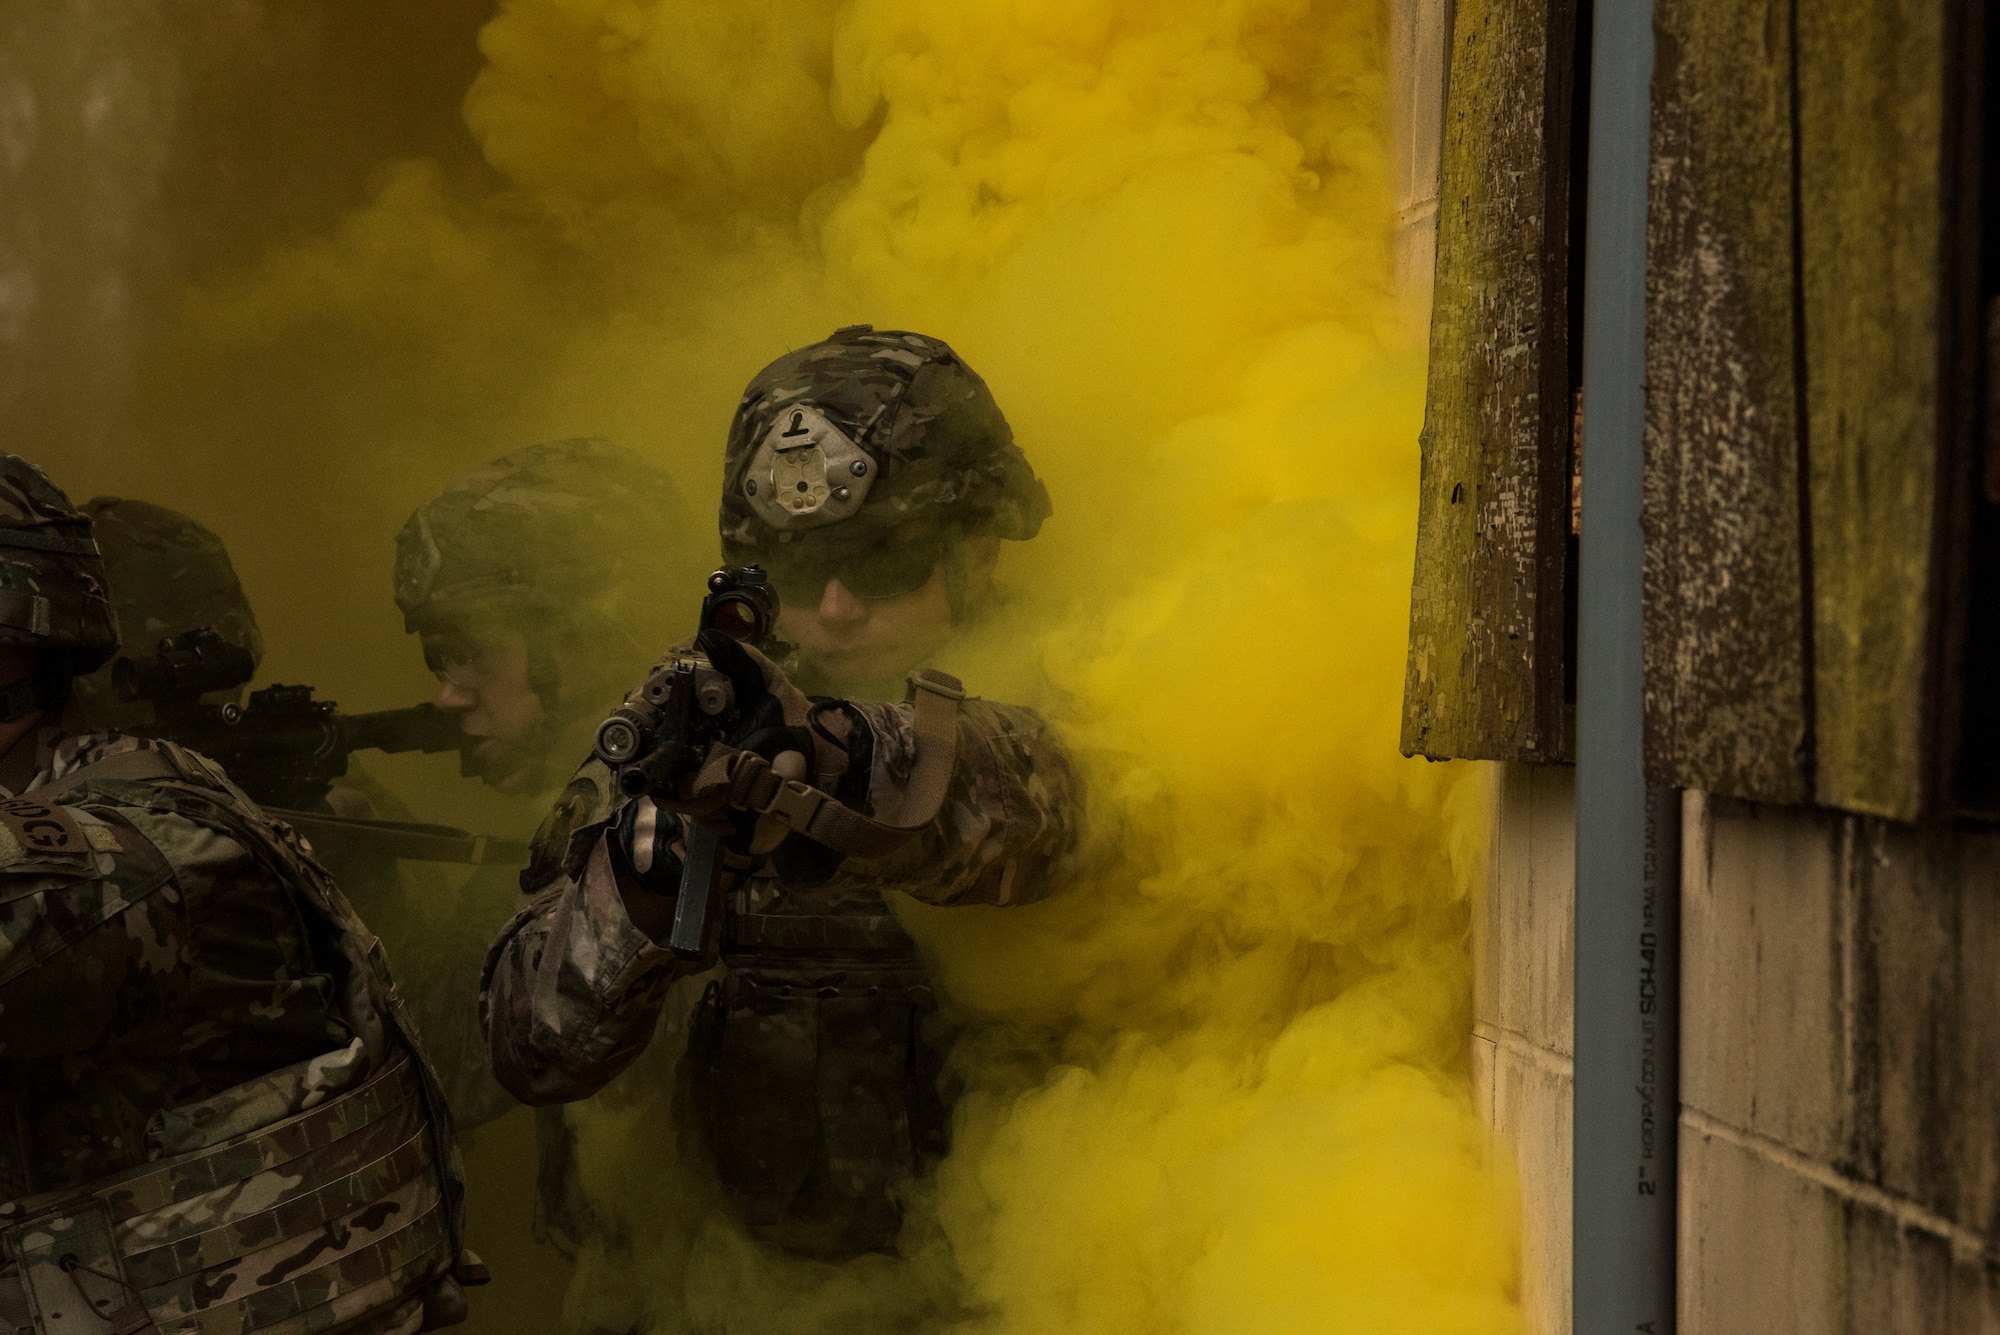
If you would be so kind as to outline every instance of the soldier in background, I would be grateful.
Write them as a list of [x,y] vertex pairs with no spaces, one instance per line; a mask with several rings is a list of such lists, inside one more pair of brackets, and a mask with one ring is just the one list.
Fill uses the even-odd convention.
[[[265,649],[260,627],[221,538],[184,513],[146,501],[106,496],[86,501],[81,510],[91,520],[113,592],[125,653],[142,656],[166,638],[206,627],[247,652],[253,665],[261,662]],[[109,665],[76,680],[73,693],[93,729],[121,729],[150,721],[151,705],[119,698]],[[214,703],[241,703],[242,687],[204,697]]]
[[119,635],[89,520],[31,464],[0,454],[0,786],[0,1055],[0,1244],[0,1326],[33,1330],[265,1327],[401,1333],[463,1321],[458,1265],[462,1190],[448,1112],[373,938],[291,830],[267,818],[202,757],[164,741],[77,731],[71,686],[115,653]]
[[397,537],[395,596],[409,632],[419,635],[427,664],[440,681],[436,705],[458,712],[471,745],[470,770],[502,793],[535,795],[559,784],[590,744],[591,729],[628,683],[673,635],[684,633],[688,610],[672,594],[704,566],[676,486],[662,471],[606,440],[585,437],[542,443],[512,452],[462,477],[410,516]]
[[[439,683],[435,704],[458,713],[469,744],[465,767],[500,793],[546,800],[589,747],[595,725],[664,644],[687,632],[691,610],[678,593],[710,568],[698,526],[690,523],[679,490],[665,472],[602,438],[577,438],[528,445],[471,471],[414,511],[397,536],[394,582],[396,601]],[[483,869],[467,881],[436,953],[447,955],[459,1006],[453,1014],[448,1050],[486,1070],[476,1003],[479,971],[494,936],[519,905],[520,867]],[[537,1117],[538,1175],[535,1234],[570,1256],[595,1226],[577,1183],[571,1137],[559,1110],[547,1109]],[[482,1107],[481,1118],[505,1107]]]
[[800,647],[797,683],[766,658],[705,637],[702,647],[765,683],[744,711],[782,717],[785,726],[730,740],[773,773],[811,774],[826,798],[862,815],[908,811],[929,781],[933,816],[895,849],[851,857],[793,831],[728,894],[718,962],[681,960],[662,947],[679,893],[681,810],[739,832],[748,813],[763,813],[754,847],[781,833],[754,792],[733,803],[619,798],[601,761],[585,763],[537,837],[526,902],[491,954],[481,1003],[496,1077],[528,1103],[585,1098],[630,1064],[653,1037],[667,991],[677,978],[720,964],[697,1013],[681,1068],[692,1135],[746,1229],[790,1254],[835,1259],[893,1247],[900,1223],[897,1189],[942,1154],[947,1129],[933,991],[914,944],[889,909],[892,894],[948,905],[1029,903],[1060,885],[1075,844],[1080,805],[1067,756],[1033,710],[965,698],[943,674],[912,674],[918,704],[879,702],[984,606],[1001,541],[1032,538],[1050,505],[985,384],[941,341],[859,325],[771,364],[750,383],[728,436],[721,517],[725,558],[766,565],[784,600],[780,631]]
[[[458,926],[460,889],[437,864],[401,862],[360,840],[324,835],[315,838],[315,851],[360,916],[384,942],[402,994],[421,1031],[461,1129],[469,1129],[518,1106],[489,1076],[476,1024],[476,986],[484,940]],[[129,498],[97,497],[81,507],[92,522],[128,654],[142,657],[164,638],[206,627],[247,652],[252,668],[262,662],[265,641],[222,538],[190,516],[165,506]],[[152,723],[152,704],[121,699],[109,663],[75,682],[74,696],[83,718],[95,730],[129,729]],[[413,820],[413,812],[352,758],[345,774],[327,793],[324,806],[336,815],[363,819]],[[243,686],[203,697],[213,703],[241,703]],[[458,937],[467,938],[454,954],[451,943]]]

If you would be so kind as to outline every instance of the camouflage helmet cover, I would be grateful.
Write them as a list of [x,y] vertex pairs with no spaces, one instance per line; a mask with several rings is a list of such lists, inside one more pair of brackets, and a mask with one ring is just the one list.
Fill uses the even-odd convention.
[[[135,658],[153,653],[163,638],[206,627],[249,653],[253,668],[262,661],[264,647],[260,629],[222,540],[212,531],[179,511],[144,501],[107,496],[91,499],[81,509],[91,520],[109,578],[112,597],[127,652]],[[151,705],[120,699],[109,665],[76,679],[75,692],[93,728],[126,729],[152,717]],[[208,699],[218,702],[240,700],[241,688],[213,693]]]
[[82,510],[90,517],[109,577],[115,607],[129,652],[135,655],[151,652],[161,639],[206,626],[249,653],[253,663],[261,663],[264,647],[259,625],[222,540],[213,531],[182,512],[146,501],[106,496],[87,501]]
[[92,535],[91,522],[37,467],[18,457],[0,453],[0,643],[62,652],[65,672],[81,675],[99,666],[117,650],[119,637],[104,564]]
[[1020,540],[1034,536],[1051,509],[1047,491],[1012,438],[1011,430],[983,380],[944,342],[920,334],[857,325],[772,362],[749,383],[732,423],[725,458],[720,525],[731,558],[748,559],[758,548],[838,525],[826,538],[878,540],[885,531],[922,523]]
[[627,450],[597,437],[544,442],[511,452],[463,476],[414,512],[398,534],[394,578],[396,600],[411,633],[487,620],[523,624],[545,614],[574,614],[621,590],[659,550],[662,532],[679,515],[678,490],[663,472]]

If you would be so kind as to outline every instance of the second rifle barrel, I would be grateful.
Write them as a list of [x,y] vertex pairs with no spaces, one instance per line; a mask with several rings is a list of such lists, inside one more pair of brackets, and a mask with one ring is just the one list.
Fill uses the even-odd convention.
[[458,714],[428,703],[399,709],[347,715],[341,719],[352,749],[373,749],[389,752],[417,751],[426,753],[459,750],[465,740]]

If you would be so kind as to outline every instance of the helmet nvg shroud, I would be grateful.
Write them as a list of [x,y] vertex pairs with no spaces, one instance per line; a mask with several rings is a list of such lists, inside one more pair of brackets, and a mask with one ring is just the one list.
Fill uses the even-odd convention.
[[1029,465],[985,383],[944,342],[920,334],[856,325],[771,363],[750,382],[733,421],[727,445],[720,523],[726,558],[737,564],[782,557],[791,545],[856,551],[898,541],[951,538],[980,533],[1016,540],[1033,537],[1050,511],[1048,493]]

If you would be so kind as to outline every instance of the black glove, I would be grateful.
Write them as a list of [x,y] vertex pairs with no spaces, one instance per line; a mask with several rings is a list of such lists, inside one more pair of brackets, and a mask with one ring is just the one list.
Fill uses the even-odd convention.
[[771,688],[764,670],[739,641],[721,631],[709,630],[700,634],[696,644],[714,668],[731,679],[739,720],[723,740],[727,745],[755,753],[769,762],[785,751],[797,751],[810,768],[815,755],[811,733],[803,726],[787,726],[785,703]]
[[609,842],[609,850],[621,873],[650,894],[672,895],[678,891],[682,876],[682,859],[672,850],[682,831],[680,817],[656,806],[649,797],[628,801],[618,817]]

